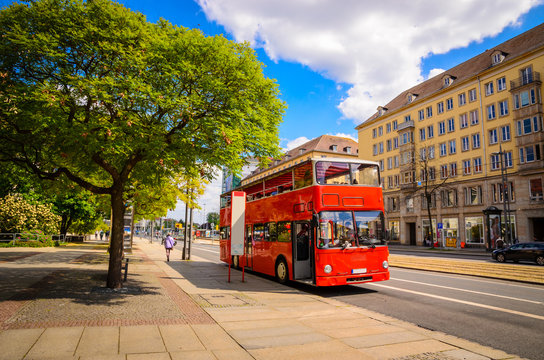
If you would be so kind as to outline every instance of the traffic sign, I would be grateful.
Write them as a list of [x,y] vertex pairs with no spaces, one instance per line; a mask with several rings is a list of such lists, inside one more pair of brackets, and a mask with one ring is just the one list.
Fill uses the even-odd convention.
[[437,225],[437,229],[443,229],[443,223],[438,223]]

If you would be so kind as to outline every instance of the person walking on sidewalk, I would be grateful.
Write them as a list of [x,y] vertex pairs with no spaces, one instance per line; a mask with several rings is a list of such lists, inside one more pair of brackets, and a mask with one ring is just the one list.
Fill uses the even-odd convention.
[[172,238],[170,234],[168,234],[164,241],[164,244],[166,252],[167,261],[169,261],[170,252],[172,248],[173,248],[175,244],[175,240]]

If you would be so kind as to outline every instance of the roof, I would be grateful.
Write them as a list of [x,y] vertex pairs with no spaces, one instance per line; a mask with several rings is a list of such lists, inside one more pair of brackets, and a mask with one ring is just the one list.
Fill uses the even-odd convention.
[[[428,97],[448,87],[444,85],[443,77],[448,76],[454,79],[453,84],[462,82],[469,79],[473,78],[479,74],[493,67],[492,60],[492,55],[498,51],[505,55],[504,59],[500,64],[508,63],[520,56],[544,46],[544,23],[537,26],[478,55],[444,72],[409,89],[405,90],[387,104],[381,107],[388,109],[386,114],[402,108],[402,107],[416,103],[420,100]],[[364,124],[379,117],[379,112],[377,112],[361,124],[356,127],[358,129]],[[408,103],[408,94],[417,94],[417,99],[412,103]]]

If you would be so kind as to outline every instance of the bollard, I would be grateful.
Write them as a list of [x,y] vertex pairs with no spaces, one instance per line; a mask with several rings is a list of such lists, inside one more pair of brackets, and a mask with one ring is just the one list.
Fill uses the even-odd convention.
[[128,272],[129,258],[126,258],[125,260],[125,264],[124,269],[125,271],[124,276],[124,280],[122,281],[126,281],[127,279]]

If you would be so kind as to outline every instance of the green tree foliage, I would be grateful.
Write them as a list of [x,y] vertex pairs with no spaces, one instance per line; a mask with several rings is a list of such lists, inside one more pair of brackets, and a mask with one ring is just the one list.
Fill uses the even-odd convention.
[[112,213],[112,235],[107,287],[120,287],[123,234],[123,218],[125,206],[137,183],[154,188],[161,188],[177,174],[185,172],[199,172],[201,177],[208,177],[213,166],[226,166],[236,172],[240,171],[247,156],[267,159],[278,155],[278,128],[285,106],[278,98],[277,84],[263,75],[262,66],[247,43],[239,44],[220,36],[206,37],[199,31],[176,26],[162,20],[155,24],[148,23],[144,16],[107,0],[39,0],[26,3],[15,3],[0,11],[0,160],[18,164],[46,179],[66,178],[93,193],[109,196]]
[[[78,233],[87,233],[92,231],[99,225],[102,220],[102,213],[98,211],[99,207],[95,196],[89,192],[72,187],[72,191],[59,192],[52,200],[54,207],[54,212],[61,216],[60,233],[65,235],[69,232]],[[64,189],[71,189],[69,187]]]
[[215,225],[219,225],[219,223],[220,215],[216,212],[211,212],[207,214],[207,221],[208,223],[212,223]]
[[32,203],[26,200],[19,194],[8,195],[0,199],[0,232],[11,233],[19,233],[31,230],[39,230],[46,234],[58,234],[60,221],[60,217],[54,214],[50,205],[46,205],[39,203]]

